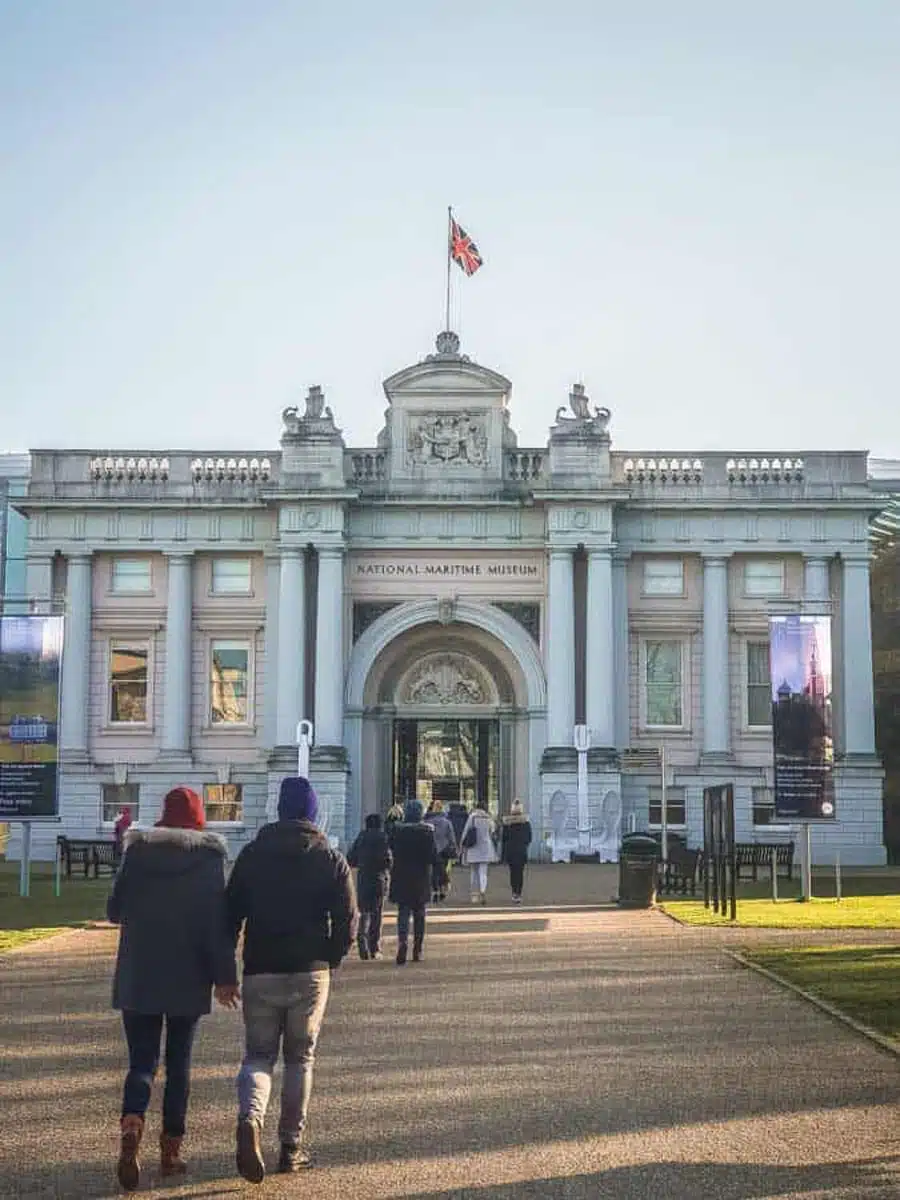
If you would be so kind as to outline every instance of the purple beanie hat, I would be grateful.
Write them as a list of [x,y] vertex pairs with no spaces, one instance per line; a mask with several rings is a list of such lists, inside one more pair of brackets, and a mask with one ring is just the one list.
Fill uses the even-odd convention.
[[283,778],[280,787],[278,806],[278,819],[283,820],[304,820],[315,824],[318,814],[318,800],[315,792],[308,780],[302,777],[292,776]]

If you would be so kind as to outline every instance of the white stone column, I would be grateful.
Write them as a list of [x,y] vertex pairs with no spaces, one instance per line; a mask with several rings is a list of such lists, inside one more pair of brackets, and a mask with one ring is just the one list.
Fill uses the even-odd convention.
[[163,707],[162,752],[171,755],[186,755],[190,753],[191,743],[192,680],[192,556],[186,552],[167,555],[167,600],[165,673]]
[[616,742],[615,723],[614,622],[611,549],[605,548],[588,550],[587,583],[585,673],[586,723],[591,731],[592,747],[613,748]]
[[339,546],[323,546],[318,548],[317,616],[315,678],[315,741],[318,746],[343,746],[343,702],[344,686],[343,641],[344,590],[343,585],[343,548]]
[[703,706],[704,723],[703,754],[708,755],[727,755],[730,749],[730,710],[728,599],[728,559],[720,557],[708,557],[703,559]]
[[276,743],[280,746],[295,746],[297,726],[303,716],[305,661],[305,567],[302,548],[284,547],[281,551],[279,581],[277,658]]
[[616,747],[621,750],[630,745],[631,718],[631,693],[629,685],[629,629],[628,606],[628,560],[624,557],[614,557],[612,566],[613,580],[614,666],[614,692]]
[[547,639],[545,658],[547,674],[548,746],[572,746],[575,709],[574,567],[572,549],[551,549],[549,568]]
[[87,756],[89,743],[90,673],[92,615],[92,560],[89,554],[69,556],[67,568],[66,601],[61,688],[61,720],[60,747],[72,754]]
[[804,558],[804,601],[810,603],[822,603],[827,604],[830,600],[829,563],[826,558]]
[[867,558],[843,558],[841,618],[843,627],[843,705],[845,732],[844,741],[844,754],[873,756],[875,752],[874,719],[874,690],[872,660],[869,563]]

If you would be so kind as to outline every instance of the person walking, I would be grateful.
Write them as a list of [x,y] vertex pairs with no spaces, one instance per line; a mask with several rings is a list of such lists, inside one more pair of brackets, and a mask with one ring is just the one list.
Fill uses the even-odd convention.
[[470,867],[470,885],[472,902],[486,904],[486,894],[489,865],[497,860],[494,843],[495,825],[485,806],[480,803],[470,814],[462,833],[461,844],[463,848],[464,863]]
[[397,966],[407,963],[410,919],[413,925],[413,962],[421,961],[423,954],[427,905],[431,891],[432,870],[439,861],[433,827],[423,822],[423,805],[415,800],[407,802],[404,813],[405,821],[394,828],[393,847],[394,862],[391,878],[390,899],[398,905],[397,927],[398,933]]
[[284,1065],[278,1134],[280,1145],[278,1173],[293,1173],[311,1164],[310,1156],[302,1145],[312,1087],[315,1051],[329,996],[332,971],[337,969],[353,943],[357,919],[355,891],[349,865],[315,825],[319,810],[316,793],[306,778],[292,776],[281,781],[277,821],[263,826],[238,857],[226,890],[230,926],[236,940],[243,926],[243,1013],[245,1028],[245,1055],[236,1081],[239,1109],[236,1137],[236,1167],[243,1179],[260,1184],[267,1173],[260,1140],[271,1092],[272,1076],[281,1043]]
[[457,842],[452,823],[444,811],[443,803],[439,800],[433,800],[429,805],[424,821],[434,829],[438,862],[433,869],[432,880],[432,902],[443,902],[449,893],[451,884],[451,873],[452,861],[457,857],[458,851]]
[[165,1077],[160,1145],[162,1175],[177,1175],[187,1170],[181,1155],[188,1107],[192,1050],[199,1019],[210,1011],[212,990],[225,1007],[236,1007],[239,997],[234,952],[227,921],[225,897],[226,843],[222,837],[206,830],[202,798],[189,787],[175,787],[165,795],[161,820],[151,829],[130,828],[123,837],[123,856],[107,902],[107,916],[121,928],[113,984],[113,1008],[121,1010],[129,1061],[122,1099],[117,1177],[123,1190],[134,1191],[140,1183],[139,1152],[165,1028]]
[[364,830],[358,834],[347,856],[348,865],[357,869],[357,894],[360,913],[357,944],[360,958],[364,960],[381,958],[380,944],[384,901],[388,893],[393,856],[387,836],[383,829],[380,814],[373,813],[366,816]]
[[515,800],[511,806],[510,814],[503,819],[501,842],[501,858],[508,866],[513,903],[521,903],[525,868],[528,857],[528,849],[532,840],[532,827],[520,801]]
[[121,859],[124,848],[124,838],[126,833],[133,823],[132,811],[130,806],[124,805],[120,811],[114,824],[114,841],[115,855],[117,860]]

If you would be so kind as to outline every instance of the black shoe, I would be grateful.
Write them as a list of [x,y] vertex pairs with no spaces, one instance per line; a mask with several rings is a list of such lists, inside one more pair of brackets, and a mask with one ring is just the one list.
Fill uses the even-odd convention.
[[379,960],[383,958],[382,953],[380,949],[376,949],[370,952],[369,957],[373,960]]
[[407,944],[399,944],[396,956],[396,965],[404,965],[407,960]]
[[260,1145],[260,1128],[257,1122],[251,1118],[242,1118],[238,1122],[236,1136],[236,1163],[239,1174],[247,1181],[256,1184],[262,1183],[265,1177],[265,1165]]
[[371,957],[368,951],[365,947],[359,946],[359,956],[361,960],[366,961]]
[[282,1144],[277,1168],[277,1172],[285,1174],[295,1173],[311,1167],[312,1163],[311,1155],[300,1147],[296,1147],[286,1144]]
[[413,962],[421,962],[423,956],[422,947],[414,947],[413,952],[412,958]]

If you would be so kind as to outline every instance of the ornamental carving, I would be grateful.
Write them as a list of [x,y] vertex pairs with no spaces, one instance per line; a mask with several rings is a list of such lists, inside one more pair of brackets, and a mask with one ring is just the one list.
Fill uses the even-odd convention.
[[479,705],[489,703],[492,698],[488,682],[470,660],[460,655],[445,654],[429,658],[418,664],[406,679],[400,699],[401,703],[422,705]]
[[411,418],[407,434],[407,465],[415,467],[444,466],[457,466],[484,467],[488,462],[488,441],[484,416],[459,413],[426,414]]

